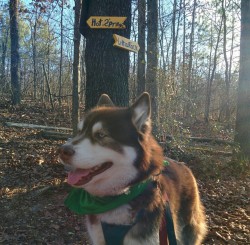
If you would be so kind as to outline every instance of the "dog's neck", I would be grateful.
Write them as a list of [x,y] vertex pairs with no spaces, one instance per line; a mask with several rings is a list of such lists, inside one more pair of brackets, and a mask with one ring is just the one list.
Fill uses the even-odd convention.
[[[149,134],[144,141],[141,141],[141,146],[143,150],[143,154],[141,158],[137,159],[138,163],[139,173],[140,175],[129,185],[133,185],[137,183],[141,182],[147,179],[153,179],[153,177],[158,175],[163,170],[163,166],[164,158],[163,151],[159,144],[158,143],[151,134]],[[148,148],[149,144],[150,146],[150,151],[144,151],[144,149]]]

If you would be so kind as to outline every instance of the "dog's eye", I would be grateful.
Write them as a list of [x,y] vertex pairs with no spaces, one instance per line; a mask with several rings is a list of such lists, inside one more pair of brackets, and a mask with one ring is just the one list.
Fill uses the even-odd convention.
[[99,131],[95,133],[95,137],[99,139],[102,139],[107,136],[104,132],[100,131]]

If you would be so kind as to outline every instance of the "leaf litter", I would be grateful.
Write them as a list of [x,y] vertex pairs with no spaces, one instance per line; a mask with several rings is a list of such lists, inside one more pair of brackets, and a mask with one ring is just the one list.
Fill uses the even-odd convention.
[[[89,245],[83,217],[75,215],[64,206],[63,202],[70,188],[65,181],[66,175],[63,168],[58,161],[56,151],[58,147],[65,142],[61,140],[48,140],[39,136],[39,130],[7,127],[3,124],[7,121],[38,124],[60,127],[70,127],[68,112],[67,106],[55,112],[45,108],[40,104],[29,103],[16,108],[0,102],[0,210],[0,244],[9,244],[74,245]],[[223,157],[214,156],[215,159],[206,157],[200,160],[190,162],[189,165],[197,177],[203,202],[206,208],[207,220],[209,228],[209,233],[204,243],[208,245],[229,244],[250,244],[250,200],[249,179],[247,175],[240,178],[227,171],[215,172],[215,165],[223,165],[228,160]],[[221,170],[228,169],[224,165]]]

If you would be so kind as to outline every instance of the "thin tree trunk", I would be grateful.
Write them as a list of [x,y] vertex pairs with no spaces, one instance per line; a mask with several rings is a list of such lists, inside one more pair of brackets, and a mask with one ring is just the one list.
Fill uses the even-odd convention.
[[185,0],[183,0],[183,40],[182,45],[183,43],[182,52],[182,57],[183,55],[182,60],[182,82],[183,84],[186,79],[186,13],[185,8],[186,10],[186,4]]
[[54,107],[53,100],[51,92],[48,78],[46,73],[45,66],[43,63],[42,67],[43,65],[43,70],[44,74],[47,87],[49,98],[52,109],[54,110]]
[[235,25],[235,18],[233,15],[232,25],[232,29],[231,44],[230,54],[229,65],[229,84],[231,84],[231,80],[233,60],[234,48],[234,44],[235,34],[234,30],[235,26],[234,23]]
[[[206,97],[205,106],[204,118],[205,122],[209,123],[209,118],[211,99],[211,91],[214,78],[217,65],[217,53],[220,40],[220,38],[222,27],[223,20],[221,20],[221,21],[218,33],[215,50],[214,53],[213,63],[213,67],[211,75],[210,74],[210,67],[211,65],[209,63],[209,71],[207,83]],[[212,50],[212,36],[213,34],[211,30],[211,44],[210,42],[211,48],[211,52]],[[210,52],[210,56],[211,58],[211,54]]]
[[[181,12],[179,8],[179,10],[177,22],[176,31],[175,38],[174,43],[175,41],[175,45],[174,49],[175,48],[174,52],[175,56],[174,61],[174,68],[172,88],[174,93],[176,94],[177,90],[176,81],[175,82],[176,72],[176,59],[177,49],[177,45],[179,33],[180,22]],[[180,0],[179,4],[181,7],[182,3],[182,0]]]
[[171,64],[171,75],[170,77],[171,81],[171,85],[174,92],[175,82],[175,76],[176,58],[176,10],[177,0],[174,0],[173,5],[172,23],[172,47]]
[[[207,81],[206,96],[205,105],[204,116],[204,120],[207,124],[209,121],[210,103],[211,101],[211,93],[212,81],[214,81],[210,79],[211,77],[212,54],[213,46],[213,34],[212,21],[211,19],[210,26],[211,24],[210,39],[210,45],[209,43],[210,49],[209,57],[208,72]],[[216,63],[214,63],[213,69],[215,72]],[[215,54],[216,55],[217,51],[217,46],[216,44],[215,53]],[[214,57],[215,58],[217,56],[215,56]]]
[[[164,23],[162,19],[163,18],[159,18],[159,25],[160,29],[159,32],[160,32],[159,36],[160,40],[159,41],[160,49],[161,59],[159,60],[162,60],[162,67],[163,77],[165,77],[166,73],[166,60],[165,53],[169,51],[164,48],[164,43],[168,43],[167,40],[168,40],[165,35],[164,37],[165,32],[165,28]],[[162,0],[159,0],[159,16],[161,16],[163,12],[163,6],[165,4],[160,1]]]
[[19,64],[20,60],[19,55],[19,41],[18,20],[18,0],[10,0],[9,4],[10,24],[10,29],[11,49],[11,77],[12,97],[12,103],[15,105],[20,104],[21,100],[20,82],[19,79]]
[[222,9],[223,27],[223,52],[225,64],[225,86],[226,84],[225,98],[223,98],[223,111],[225,111],[225,120],[228,121],[230,117],[229,98],[230,89],[229,76],[229,67],[227,55],[227,33],[227,24],[226,26],[227,20],[226,15],[225,4],[225,0],[222,0]]
[[37,97],[37,76],[36,53],[37,53],[36,46],[36,42],[37,26],[37,14],[36,12],[35,22],[33,30],[31,33],[32,33],[32,48],[33,52],[32,56],[33,60],[33,90],[34,90],[33,92],[33,96],[35,100]]
[[3,17],[0,17],[0,20],[2,28],[1,32],[2,34],[1,48],[2,52],[1,59],[0,79],[0,83],[2,88],[2,91],[5,91],[6,89],[6,76],[5,74],[6,56],[8,44],[9,31],[9,27],[7,25],[5,31],[3,31],[4,21],[3,22]]
[[86,39],[83,39],[82,45],[81,60],[81,75],[80,92],[80,99],[79,97],[80,102],[83,102],[85,100],[84,95],[85,97],[86,87],[86,72],[85,55],[86,43]]
[[81,0],[75,0],[75,8],[74,6],[75,13],[74,34],[74,52],[73,71],[73,75],[72,100],[72,122],[73,134],[75,135],[77,132],[77,126],[79,117],[78,113],[79,105],[79,94],[78,96],[79,88],[79,65],[80,55],[79,53],[81,36],[79,30],[80,16],[81,4]]
[[[159,35],[159,40],[160,56],[159,61],[160,59],[160,66],[159,64],[160,69],[159,80],[159,86],[164,86],[166,79],[166,66],[165,53],[166,51],[164,47],[164,43],[167,42],[167,38],[166,40],[164,36],[165,27],[164,29],[164,24],[161,17],[160,19],[159,17],[159,28],[160,26]],[[159,0],[159,11],[158,15],[161,16],[163,11],[163,3]],[[162,96],[162,93],[159,92],[159,96]],[[165,90],[161,91],[165,94],[164,92],[166,92]]]
[[146,80],[145,75],[145,63],[146,65],[145,56],[145,38],[146,20],[146,16],[145,18],[146,10],[146,0],[138,0],[138,43],[140,47],[140,49],[138,53],[138,61],[137,80],[137,94],[138,96],[143,92],[145,91],[145,84]]
[[61,1],[61,18],[60,22],[61,28],[61,34],[60,51],[60,59],[59,76],[59,93],[58,97],[59,105],[61,105],[62,88],[62,71],[63,55],[63,17],[64,3],[65,2]]
[[[184,88],[186,83],[187,77],[187,73],[186,56],[186,0],[183,0],[183,32],[182,49],[182,75],[181,73],[182,79],[182,83],[184,86]],[[182,107],[182,113],[183,117],[185,115],[185,111],[186,107],[184,104]]]
[[193,58],[193,54],[194,38],[195,20],[196,12],[197,0],[194,0],[193,6],[192,17],[192,23],[190,37],[189,54],[188,72],[187,81],[188,85],[187,83],[188,98],[189,98],[187,102],[187,107],[186,112],[187,116],[190,116],[191,103],[190,98],[191,100],[192,88],[192,74]]
[[148,5],[148,9],[147,22],[148,26],[147,49],[147,62],[146,81],[146,85],[147,89],[151,96],[152,111],[153,127],[153,132],[156,136],[157,132],[158,116],[158,107],[157,103],[158,97],[157,74],[158,62],[158,1],[156,0],[149,0],[147,1]]
[[[48,59],[47,64],[47,79],[49,83],[50,81],[50,44],[51,46],[50,42],[50,38],[51,38],[49,27],[49,22],[48,24],[48,38],[47,51],[47,55]],[[50,100],[49,93],[48,94],[47,99]]]
[[[133,102],[136,98],[137,92],[137,83],[136,70],[138,70],[138,59],[136,59],[137,56],[135,52],[129,57],[131,57],[133,56],[132,62],[130,62],[132,67],[132,73],[128,75],[130,75],[130,85],[129,89],[130,93],[129,92],[130,98],[128,98],[133,100]],[[134,42],[138,42],[137,37],[138,32],[136,31],[135,27],[135,23],[136,13],[135,15],[136,7],[134,10],[134,13],[132,13],[131,26],[131,31],[133,35],[132,34]]]

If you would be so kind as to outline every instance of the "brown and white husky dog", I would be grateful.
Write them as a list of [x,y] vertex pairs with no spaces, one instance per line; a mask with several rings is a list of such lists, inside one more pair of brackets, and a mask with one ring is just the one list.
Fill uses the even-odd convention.
[[150,98],[148,93],[143,93],[132,106],[125,108],[115,107],[107,95],[102,95],[96,108],[90,110],[79,124],[79,134],[62,146],[59,150],[59,158],[66,166],[72,168],[68,181],[71,185],[82,188],[93,195],[102,197],[119,195],[128,192],[131,186],[148,179],[152,179],[152,184],[147,187],[143,193],[128,203],[105,213],[94,215],[87,215],[86,222],[87,229],[93,245],[105,245],[105,240],[101,224],[103,222],[110,224],[121,225],[135,224],[126,234],[123,240],[123,245],[159,245],[159,231],[166,203],[164,196],[168,196],[174,224],[177,241],[179,245],[200,245],[206,233],[206,227],[204,209],[200,199],[196,181],[188,167],[181,163],[168,159],[169,165],[165,168],[163,164],[164,158],[162,149],[151,134],[151,121],[150,117],[151,111]]

